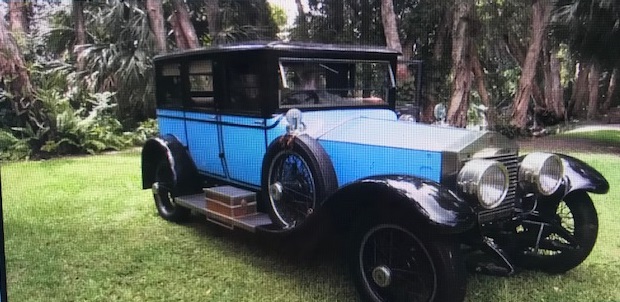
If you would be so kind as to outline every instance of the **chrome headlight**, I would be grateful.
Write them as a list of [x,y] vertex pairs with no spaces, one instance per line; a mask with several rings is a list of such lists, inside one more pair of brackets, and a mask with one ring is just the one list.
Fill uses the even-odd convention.
[[559,188],[564,172],[564,168],[561,160],[557,155],[546,153],[537,152],[526,155],[519,168],[519,181],[524,188],[532,188],[539,193],[546,196],[553,194]]
[[457,176],[457,184],[465,194],[476,197],[483,208],[490,209],[497,207],[505,198],[509,188],[509,176],[506,167],[501,163],[493,160],[477,159],[473,159],[465,164]]

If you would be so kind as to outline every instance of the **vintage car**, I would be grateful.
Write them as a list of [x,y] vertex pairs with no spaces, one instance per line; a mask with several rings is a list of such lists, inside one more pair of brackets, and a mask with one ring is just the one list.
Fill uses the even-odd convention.
[[553,273],[566,272],[584,261],[595,245],[598,226],[597,214],[589,193],[606,193],[610,186],[602,175],[584,162],[567,155],[536,152],[520,155],[516,143],[496,133],[422,124],[399,118],[395,112],[397,52],[385,48],[274,42],[258,42],[213,47],[163,55],[155,58],[157,116],[161,136],[147,140],[142,152],[142,188],[152,190],[158,214],[168,221],[181,222],[191,214],[205,216],[208,221],[233,229],[245,230],[263,236],[297,237],[314,244],[324,236],[338,236],[360,297],[368,301],[462,301],[465,297],[467,264],[476,271],[508,276],[521,267]]

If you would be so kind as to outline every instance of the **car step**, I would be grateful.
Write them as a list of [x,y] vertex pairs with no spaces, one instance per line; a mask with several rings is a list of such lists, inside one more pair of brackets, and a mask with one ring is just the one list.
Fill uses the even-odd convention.
[[238,228],[253,232],[259,227],[264,227],[273,224],[268,214],[256,211],[255,193],[253,192],[230,186],[220,186],[204,189],[205,193],[175,197],[175,202],[179,205],[190,209],[205,215],[209,221],[230,229]]

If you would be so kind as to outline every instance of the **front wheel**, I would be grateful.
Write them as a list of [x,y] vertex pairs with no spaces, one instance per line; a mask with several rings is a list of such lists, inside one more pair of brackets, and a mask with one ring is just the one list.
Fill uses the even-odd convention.
[[356,286],[363,300],[375,302],[384,301],[460,301],[464,299],[466,283],[466,272],[458,245],[445,239],[420,237],[416,232],[400,223],[388,222],[370,224],[352,237],[350,255],[350,266]]
[[520,234],[525,241],[530,243],[525,246],[518,258],[520,265],[526,268],[552,273],[563,273],[581,264],[591,252],[596,242],[598,230],[598,220],[596,211],[591,199],[586,192],[581,191],[572,193],[566,196],[558,203],[551,206],[539,205],[538,211],[530,218],[535,223],[525,224]]

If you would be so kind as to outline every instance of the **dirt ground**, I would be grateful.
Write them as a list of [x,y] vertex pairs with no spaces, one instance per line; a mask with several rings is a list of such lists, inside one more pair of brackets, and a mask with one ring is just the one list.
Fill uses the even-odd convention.
[[[548,151],[561,153],[576,152],[599,153],[615,154],[620,155],[620,145],[612,145],[586,139],[580,139],[561,137],[550,135],[541,137],[527,138],[518,139],[517,141],[521,149],[529,150]],[[585,126],[571,131],[575,132],[584,131],[607,130],[608,129],[620,131],[620,124],[596,126]]]

